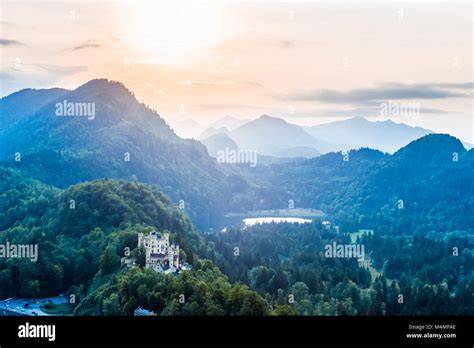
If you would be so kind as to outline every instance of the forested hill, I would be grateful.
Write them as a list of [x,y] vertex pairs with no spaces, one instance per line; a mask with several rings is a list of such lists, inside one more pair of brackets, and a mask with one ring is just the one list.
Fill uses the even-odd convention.
[[[130,91],[120,83],[97,78],[71,91],[55,89],[45,90],[24,90],[0,99],[0,119],[5,126],[0,131],[0,163],[20,169],[27,175],[54,186],[64,188],[80,182],[102,178],[114,178],[160,185],[163,191],[176,202],[182,200],[189,215],[198,226],[210,226],[223,211],[235,209],[244,205],[252,209],[247,202],[259,200],[253,199],[255,188],[243,178],[234,181],[234,171],[228,166],[219,166],[215,160],[209,156],[205,147],[199,141],[179,139],[156,112],[138,101]],[[56,115],[56,105],[65,103],[93,103],[95,112],[94,117],[60,117]],[[245,196],[250,198],[244,204],[236,199]],[[43,102],[35,103],[40,98]]]
[[[0,243],[38,244],[38,259],[36,263],[28,259],[0,258],[0,298],[54,296],[62,292],[76,295],[76,315],[132,315],[135,308],[143,306],[164,315],[198,314],[233,315],[263,315],[271,313],[272,309],[263,298],[243,285],[231,285],[223,274],[211,262],[200,259],[195,253],[202,245],[201,237],[195,232],[189,219],[157,189],[146,185],[112,180],[103,180],[81,183],[63,191],[24,177],[13,169],[0,168],[0,190],[1,226]],[[141,268],[131,270],[120,268],[120,259],[128,247],[138,260],[142,257],[137,246],[137,233],[152,230],[171,231],[171,242],[180,244],[180,258],[193,266],[192,271],[184,271],[178,276],[160,274]],[[187,300],[185,305],[178,305],[179,294],[185,294]],[[125,291],[124,283],[130,291]]]
[[35,262],[0,258],[0,279],[0,297],[52,295],[65,290],[78,282],[86,285],[85,279],[90,280],[99,269],[101,256],[108,244],[116,245],[115,252],[122,257],[125,244],[133,248],[137,243],[137,233],[149,225],[159,230],[170,229],[174,232],[173,237],[179,241],[188,261],[193,261],[193,255],[187,243],[198,244],[193,238],[197,238],[190,222],[164,195],[150,187],[138,184],[106,180],[81,183],[66,190],[54,189],[37,181],[26,178],[14,170],[0,167],[0,187],[2,194],[0,198],[0,205],[2,213],[0,241],[21,244],[38,244],[40,258]]
[[460,141],[452,136],[440,134],[430,134],[411,143],[392,155],[369,149],[353,150],[347,153],[331,153],[317,158],[294,162],[290,164],[277,164],[257,167],[255,181],[272,179],[274,185],[286,191],[289,199],[293,199],[296,206],[310,207],[321,209],[346,226],[348,230],[373,227],[384,225],[397,230],[408,229],[425,233],[432,231],[465,230],[473,230],[474,218],[471,213],[474,209],[474,151],[465,149]]
[[50,89],[23,89],[8,96],[0,99],[0,135],[15,124],[21,121],[26,117],[34,113],[39,109],[62,97],[69,92],[68,90],[59,88],[54,88]]

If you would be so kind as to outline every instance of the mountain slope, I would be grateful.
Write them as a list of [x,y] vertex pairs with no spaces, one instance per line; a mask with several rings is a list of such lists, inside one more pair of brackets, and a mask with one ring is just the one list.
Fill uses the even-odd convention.
[[[19,197],[27,197],[28,205],[12,200],[10,210],[27,209],[28,214],[15,220],[1,226],[0,243],[40,244],[41,251],[36,262],[27,262],[13,258],[0,258],[0,298],[21,297],[33,298],[55,296],[59,293],[75,294],[76,302],[71,305],[75,315],[131,315],[139,305],[162,315],[269,315],[273,310],[264,298],[241,284],[232,285],[225,276],[209,260],[201,260],[197,254],[200,249],[213,249],[194,230],[189,219],[158,190],[142,184],[105,180],[83,183],[70,187],[67,191],[54,190],[41,183],[25,177],[15,170],[0,168],[0,186]],[[138,233],[147,233],[151,230],[168,231],[172,242],[180,245],[180,261],[190,263],[192,267],[178,275],[158,273],[144,268],[144,256],[137,247]],[[133,268],[121,267],[121,258],[127,249],[136,260],[139,267]],[[184,293],[187,299],[185,306],[179,306],[176,297],[178,293]],[[70,205],[71,199],[78,203],[73,209]],[[2,194],[0,202],[5,199]]]
[[[196,245],[197,236],[188,218],[157,189],[141,184],[104,180],[82,183],[65,190],[55,189],[27,177],[18,171],[0,167],[1,183],[2,189],[10,193],[8,197],[1,197],[0,214],[15,215],[15,219],[2,220],[0,227],[0,243],[7,241],[18,244],[39,244],[40,252],[37,262],[26,262],[4,258],[0,258],[0,294],[1,298],[21,296],[34,297],[56,295],[74,285],[86,287],[100,267],[101,255],[109,243],[117,244],[117,252],[123,255],[124,246],[136,246],[136,233],[145,230],[145,224],[158,229],[168,229],[192,258],[192,253],[188,245]],[[10,200],[9,205],[5,210],[4,199]],[[71,199],[75,202],[75,207],[71,208]],[[120,268],[120,260],[114,266]]]
[[427,134],[431,133],[431,131],[418,127],[412,127],[404,124],[392,122],[391,120],[371,122],[362,117],[355,117],[350,119],[304,128],[308,133],[316,138],[337,143],[342,144],[354,149],[365,147],[376,149],[386,152],[392,153],[411,142]]
[[[278,118],[263,115],[257,119],[247,123],[231,132],[229,136],[236,142],[240,149],[251,150],[256,150],[258,154],[280,157],[285,157],[285,154],[293,150],[294,157],[301,156],[305,157],[309,152],[313,157],[319,155],[319,149],[326,144],[315,139],[304,131],[298,126],[290,124],[283,120]],[[298,148],[304,151],[297,151]]]
[[399,225],[412,223],[425,232],[432,230],[438,231],[467,230],[472,229],[474,225],[474,218],[470,212],[474,209],[474,180],[472,174],[474,170],[474,150],[466,151],[460,140],[446,134],[429,134],[405,146],[380,165],[361,187],[361,195],[367,197],[362,205],[354,207],[362,214],[373,215],[377,207],[388,215],[397,216]]
[[199,135],[198,140],[202,140],[210,137],[217,134],[222,134],[229,135],[229,130],[225,127],[216,128],[210,127],[205,130]]
[[474,169],[474,150],[466,151],[461,142],[452,136],[441,134],[429,134],[411,143],[392,155],[369,149],[351,150],[346,157],[341,153],[331,153],[312,159],[296,161],[291,164],[278,164],[259,168],[255,176],[255,180],[271,180],[274,185],[294,199],[295,205],[320,209],[331,215],[341,223],[345,229],[353,230],[377,226],[384,229],[389,224],[398,231],[428,233],[433,231],[444,232],[456,230],[473,231],[474,218],[470,212],[474,209],[474,180],[472,176]]
[[171,128],[173,129],[176,134],[182,138],[186,139],[190,139],[192,138],[197,139],[203,130],[204,126],[192,119],[186,119],[179,121],[170,121]]
[[217,133],[206,138],[201,141],[206,147],[210,156],[217,157],[219,151],[226,151],[226,149],[237,151],[238,150],[238,146],[230,137],[223,133]]
[[0,134],[8,128],[22,120],[27,116],[35,112],[44,106],[61,97],[68,93],[69,91],[65,89],[55,88],[50,89],[24,89],[0,99]]
[[[222,203],[235,186],[227,184],[233,174],[231,166],[219,166],[215,160],[208,155],[205,147],[197,141],[181,139],[173,132],[159,115],[145,105],[138,103],[134,96],[122,84],[97,78],[72,91],[62,94],[59,98],[49,97],[50,101],[34,113],[21,117],[21,121],[7,127],[1,135],[0,160],[7,164],[21,169],[33,177],[59,187],[65,187],[78,182],[107,177],[157,184],[176,201],[183,200],[187,211],[198,226],[208,225],[217,216],[222,209],[227,209]],[[55,113],[57,103],[63,103],[64,99],[72,103],[95,103],[95,116],[92,120],[85,117],[58,117]],[[247,182],[243,179],[239,188],[242,194],[251,196]],[[16,118],[13,106],[11,112],[1,116],[5,119]],[[21,155],[21,162],[14,162],[14,156],[18,151]],[[23,103],[20,97],[16,104]]]

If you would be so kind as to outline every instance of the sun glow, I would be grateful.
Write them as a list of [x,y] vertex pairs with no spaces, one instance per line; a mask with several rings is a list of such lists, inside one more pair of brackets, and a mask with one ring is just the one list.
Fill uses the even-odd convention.
[[196,60],[204,54],[206,50],[218,44],[223,38],[223,15],[216,6],[207,6],[202,4],[192,5],[161,3],[154,4],[150,3],[133,4],[130,10],[130,22],[125,41],[129,45],[137,46],[144,60],[156,62],[162,64],[180,64]]

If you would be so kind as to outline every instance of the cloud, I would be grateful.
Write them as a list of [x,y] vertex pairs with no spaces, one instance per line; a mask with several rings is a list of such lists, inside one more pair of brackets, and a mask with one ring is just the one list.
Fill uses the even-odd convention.
[[25,44],[21,42],[16,40],[4,39],[0,39],[0,46],[25,46]]
[[38,64],[39,67],[48,72],[51,73],[58,75],[64,76],[76,74],[76,73],[85,71],[88,69],[87,66],[63,66],[47,64]]
[[97,48],[101,47],[101,45],[97,43],[86,43],[79,45],[72,48],[74,50],[80,50],[90,48]]
[[464,82],[460,83],[443,83],[423,84],[415,84],[412,86],[416,86],[421,88],[429,86],[440,88],[457,89],[474,89],[474,82]]
[[[89,39],[89,40],[83,42],[71,48],[69,49],[71,50],[75,51],[92,48],[99,48],[102,46],[97,40],[93,39]],[[66,50],[70,50],[68,49],[66,49]]]
[[467,97],[469,94],[457,91],[450,91],[448,87],[457,89],[468,88],[472,83],[444,84],[413,84],[413,85],[393,83],[381,85],[377,87],[369,88],[359,88],[346,91],[340,91],[328,89],[319,89],[307,92],[298,93],[291,96],[292,99],[303,101],[317,101],[336,104],[365,104],[387,100],[414,99],[439,99],[459,97]]
[[420,108],[420,114],[455,114],[460,112],[454,111],[449,111],[441,109],[433,108]]

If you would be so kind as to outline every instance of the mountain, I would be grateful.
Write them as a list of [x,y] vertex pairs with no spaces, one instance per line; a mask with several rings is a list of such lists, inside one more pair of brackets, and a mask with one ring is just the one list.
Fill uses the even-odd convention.
[[229,136],[236,142],[240,149],[249,150],[256,150],[258,154],[280,157],[287,157],[290,153],[294,157],[308,157],[308,155],[312,157],[319,155],[319,148],[324,148],[327,144],[314,138],[297,126],[288,123],[282,119],[263,115],[230,132]]
[[175,122],[170,122],[171,127],[179,137],[186,139],[190,139],[192,138],[197,139],[198,137],[204,129],[204,126],[192,119],[189,118],[187,119]]
[[19,122],[25,117],[35,112],[44,106],[68,93],[68,90],[59,88],[53,88],[51,89],[23,89],[8,96],[0,99],[0,134],[9,127]]
[[206,139],[207,138],[214,135],[218,134],[222,134],[229,135],[230,132],[229,131],[226,127],[214,128],[215,127],[210,127],[203,131],[200,135],[199,134],[198,140]]
[[201,141],[206,147],[210,156],[217,157],[219,151],[226,151],[226,149],[237,151],[239,146],[227,135],[223,133],[217,133],[206,138]]
[[295,161],[291,164],[278,164],[259,167],[255,177],[255,181],[267,179],[291,197],[295,197],[295,205],[320,209],[337,219],[345,230],[356,230],[360,228],[384,228],[388,225],[398,233],[423,234],[461,230],[474,232],[474,216],[470,213],[474,208],[474,181],[472,177],[474,170],[474,150],[466,150],[459,139],[445,134],[430,134],[412,142],[392,155],[366,148],[350,151],[347,156],[341,153],[331,153],[307,160]]
[[250,121],[252,120],[248,119],[241,119],[229,116],[226,116],[222,118],[217,120],[212,123],[211,123],[210,127],[217,129],[224,127],[231,131],[237,128]]
[[[100,180],[73,185],[66,190],[55,189],[24,176],[19,171],[0,167],[0,190],[5,194],[0,195],[0,243],[41,244],[40,255],[35,262],[13,262],[10,258],[0,257],[0,298],[21,297],[34,298],[55,296],[59,293],[72,293],[80,295],[80,301],[68,307],[71,315],[132,315],[137,306],[148,308],[161,315],[270,315],[273,310],[263,297],[240,284],[230,284],[227,277],[210,261],[201,259],[201,251],[213,249],[194,229],[188,218],[159,190],[148,185],[112,180]],[[181,262],[188,263],[189,269],[179,274],[157,273],[144,268],[144,255],[137,246],[138,234],[152,231],[169,232],[172,243],[179,244]],[[180,288],[189,291],[188,307],[179,308],[172,304]],[[136,260],[137,268],[120,267],[124,250],[130,250],[130,256]],[[77,201],[77,206],[71,210],[70,201]]]
[[[122,84],[104,79],[95,79],[71,91],[50,90],[42,91],[48,101],[29,114],[15,112],[23,110],[22,105],[30,100],[31,92],[27,90],[2,98],[0,103],[10,107],[0,115],[4,121],[19,120],[5,129],[1,134],[0,161],[46,183],[63,188],[79,182],[101,178],[115,178],[160,185],[164,192],[175,201],[184,201],[187,212],[198,226],[207,226],[219,215],[221,210],[244,209],[245,205],[236,200],[230,201],[225,198],[238,188],[240,197],[253,206],[251,188],[245,179],[241,179],[238,186],[234,185],[236,175],[230,165],[220,165],[208,155],[205,146],[194,140],[186,140],[179,138],[156,112],[136,100],[133,94]],[[56,115],[57,104],[70,103],[89,103],[94,106],[95,117],[61,117]],[[14,161],[17,153],[21,154],[21,162]],[[233,208],[227,207],[222,202],[237,205]]]
[[[270,160],[270,161],[265,160],[266,163],[278,161],[283,158],[295,158],[299,157],[308,158],[319,156],[322,153],[346,149],[347,147],[320,140],[308,135],[301,127],[287,122],[279,118],[264,115],[254,120],[249,120],[241,126],[230,131],[227,127],[214,128],[209,126],[197,139],[203,140],[217,134],[224,134],[235,142],[240,149],[245,150],[256,150],[260,156]],[[228,123],[227,121],[236,119],[226,117],[221,124]],[[272,161],[271,157],[275,157]]]
[[353,149],[367,147],[380,150],[386,152],[392,153],[414,140],[432,132],[429,130],[418,127],[413,127],[400,123],[396,123],[390,120],[372,122],[362,117],[355,117],[350,119],[304,128],[309,134],[316,138],[341,144]]

